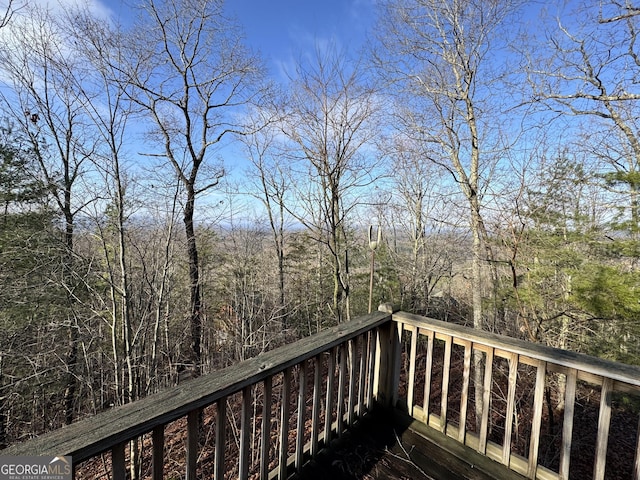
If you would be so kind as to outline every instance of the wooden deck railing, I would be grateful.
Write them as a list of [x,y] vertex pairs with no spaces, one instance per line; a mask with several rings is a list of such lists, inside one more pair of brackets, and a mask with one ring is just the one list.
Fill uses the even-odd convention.
[[[118,407],[2,451],[2,455],[68,455],[72,457],[75,478],[98,478],[103,474],[115,480],[127,478],[132,456],[140,459],[132,465],[146,478],[239,478],[286,479],[292,469],[300,469],[305,458],[316,455],[321,447],[343,433],[345,429],[372,408],[375,390],[378,386],[382,349],[375,343],[378,328],[389,330],[392,313],[388,312],[376,312],[214,373],[188,381],[176,387],[133,403]],[[185,452],[177,468],[167,462],[168,450]],[[203,458],[206,451],[213,452],[213,462]]]
[[[533,344],[401,312],[379,311],[233,366],[125,406],[119,407],[2,451],[2,455],[72,455],[76,478],[96,478],[102,472],[114,479],[124,479],[133,464],[144,478],[238,478],[285,479],[342,433],[377,403],[403,409],[412,417],[529,478],[567,479],[577,457],[590,459],[594,479],[600,479],[620,465],[606,462],[620,453],[609,443],[613,401],[626,401],[633,406],[640,391],[640,369],[582,355]],[[598,399],[595,415],[586,419],[595,432],[593,453],[575,449],[582,439],[573,438],[580,412],[586,412],[586,397]],[[636,414],[633,430],[631,461],[626,478],[640,479],[640,457],[636,440],[638,421]],[[543,447],[558,453],[557,459],[541,454]],[[561,415],[553,427],[553,415]],[[183,455],[176,462],[176,451]],[[560,433],[555,441],[554,430]]]
[[[578,478],[591,478],[599,480],[606,478],[640,478],[640,446],[638,442],[638,409],[640,405],[640,368],[492,334],[400,312],[392,315],[397,328],[395,362],[404,364],[403,373],[395,370],[393,383],[400,385],[392,401],[402,406],[411,416],[510,468],[528,478],[559,479]],[[612,413],[615,409],[628,420],[623,429],[614,433],[611,429]],[[613,409],[614,401],[628,407]],[[595,408],[588,409],[595,399]],[[545,455],[541,454],[544,439]],[[580,462],[574,469],[571,462]]]

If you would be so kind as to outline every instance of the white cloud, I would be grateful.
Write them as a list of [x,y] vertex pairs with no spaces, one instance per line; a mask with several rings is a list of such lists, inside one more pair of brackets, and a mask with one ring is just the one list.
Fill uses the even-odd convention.
[[[109,20],[113,14],[111,9],[104,4],[96,0],[12,0],[12,8],[17,18],[21,15],[28,15],[28,11],[32,8],[39,8],[47,10],[53,13],[60,13],[66,10],[81,7],[88,7],[96,17]],[[8,7],[8,0],[0,0],[0,12]]]

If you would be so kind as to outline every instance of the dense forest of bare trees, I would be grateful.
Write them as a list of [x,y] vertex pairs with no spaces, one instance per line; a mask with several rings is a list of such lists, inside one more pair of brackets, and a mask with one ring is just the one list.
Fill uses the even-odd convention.
[[226,15],[222,0],[141,0],[136,20],[123,27],[86,6],[55,8],[10,2],[0,22],[0,447],[223,367],[368,312],[371,257],[367,236],[370,224],[383,231],[375,253],[373,303],[392,302],[405,310],[639,365],[640,218],[639,51],[640,8],[625,1],[559,2],[539,10],[527,2],[488,0],[384,0],[367,49],[357,56],[326,45],[301,58],[285,83],[270,78],[261,58],[243,43],[242,27]]

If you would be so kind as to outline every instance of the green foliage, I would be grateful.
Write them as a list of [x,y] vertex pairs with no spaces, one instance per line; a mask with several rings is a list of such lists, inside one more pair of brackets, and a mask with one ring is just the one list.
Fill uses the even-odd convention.
[[[620,189],[627,192],[633,196],[637,196],[640,185],[640,172],[634,170],[630,171],[617,170],[605,173],[599,176],[603,181],[605,187],[609,189]],[[637,233],[640,229],[638,214],[638,206],[637,202],[632,200],[629,204],[618,205],[613,211],[615,214],[610,222],[610,226],[613,230],[626,232]]]
[[29,204],[40,203],[46,198],[46,189],[44,183],[37,178],[30,152],[8,144],[0,144],[0,200],[5,214],[13,209],[20,208],[22,209]]
[[589,226],[589,216],[588,211],[585,207],[585,194],[584,190],[591,180],[592,176],[580,162],[570,159],[567,152],[561,152],[553,161],[543,164],[538,186],[528,186],[525,206],[526,216],[533,221],[536,229],[564,234],[571,232],[580,232]]
[[632,271],[624,271],[620,268],[599,263],[590,263],[583,266],[580,273],[573,282],[572,298],[579,307],[589,312],[595,317],[610,320],[625,320],[636,318],[640,312],[640,303],[637,298],[640,287],[640,272]]
[[[566,152],[553,161],[543,165],[537,186],[528,188],[526,200],[525,218],[531,222],[518,247],[516,288],[504,293],[506,306],[518,312],[520,321],[527,325],[529,334],[547,343],[631,363],[640,363],[640,352],[636,346],[640,337],[640,328],[635,326],[640,310],[637,291],[640,286],[640,273],[635,269],[636,260],[640,255],[640,243],[631,235],[635,229],[624,225],[621,216],[616,216],[608,226],[596,223],[588,188],[599,181],[608,186],[622,183],[626,185],[640,185],[640,175],[617,172],[604,175],[589,174],[582,164],[569,158]],[[619,230],[614,235],[604,235],[605,228]]]
[[634,171],[629,172],[625,171],[617,170],[618,171],[608,172],[602,175],[603,181],[604,179],[606,185],[611,187],[616,186],[623,185],[631,187],[637,190],[640,186],[640,172]]
[[[2,361],[0,388],[11,390],[12,395],[3,397],[0,403],[0,415],[10,410],[15,421],[6,425],[6,433],[10,439],[14,431],[22,435],[26,431],[39,432],[56,424],[55,414],[42,414],[44,410],[55,405],[64,389],[62,381],[64,373],[60,359],[65,353],[57,347],[68,344],[67,329],[61,327],[69,324],[71,309],[67,287],[64,281],[64,260],[68,256],[62,241],[63,235],[58,228],[56,215],[47,208],[47,192],[43,182],[39,180],[31,153],[14,145],[20,143],[5,128],[2,132],[5,143],[0,145],[0,200],[2,207],[0,214],[0,326],[3,336],[0,342],[0,354]],[[20,402],[21,398],[32,398],[33,402]],[[0,438],[1,444],[6,438]]]
[[2,211],[0,215],[0,277],[3,287],[0,292],[0,321],[5,330],[18,329],[35,316],[44,310],[55,310],[55,305],[59,304],[60,288],[45,288],[55,284],[51,278],[59,269],[59,261],[62,255],[54,225],[55,215],[46,208],[46,191],[43,184],[36,175],[33,160],[29,151],[15,146],[16,140],[8,129],[2,129],[5,143],[0,145],[0,200],[2,204]]
[[640,302],[637,297],[640,287],[640,272],[619,266],[604,265],[600,263],[591,263],[583,267],[582,274],[574,283],[572,298],[578,308],[582,309],[590,315],[590,329],[592,333],[586,339],[585,351],[598,356],[627,363],[640,364],[640,325],[636,322],[640,312]]
[[542,340],[599,356],[629,363],[640,364],[640,351],[636,346],[640,337],[640,328],[636,320],[640,314],[640,305],[638,294],[640,287],[640,273],[633,266],[637,243],[629,239],[614,241],[610,239],[599,241],[586,234],[565,236],[538,230],[530,232],[526,238],[527,260],[520,263],[517,292],[513,290],[505,295],[507,303],[514,309],[519,309],[521,317],[534,325]]

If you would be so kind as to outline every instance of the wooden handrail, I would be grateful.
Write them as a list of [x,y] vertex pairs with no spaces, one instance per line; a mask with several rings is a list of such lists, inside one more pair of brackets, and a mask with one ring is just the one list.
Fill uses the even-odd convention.
[[[190,424],[194,413],[239,392],[244,392],[246,397],[248,387],[262,383],[268,384],[275,375],[290,371],[295,366],[299,366],[308,360],[315,359],[324,352],[333,352],[391,320],[391,312],[379,311],[348,322],[343,323],[291,344],[283,346],[222,370],[188,381],[178,386],[129,404],[115,408],[22,443],[11,446],[2,451],[2,455],[70,455],[76,465],[109,450],[113,450],[113,456],[120,461],[124,458],[122,451],[127,442],[153,431],[158,442],[162,439],[162,429],[169,423],[182,417],[189,416]],[[371,353],[367,351],[362,356],[363,360]],[[160,465],[158,459],[154,457],[154,465]],[[331,438],[327,432],[322,432],[326,438]],[[286,448],[282,458],[287,459]]]
[[567,368],[574,368],[583,372],[608,378],[628,384],[640,387],[640,367],[616,362],[576,352],[533,343],[514,338],[483,331],[404,312],[397,312],[393,314],[393,319],[404,324],[419,327],[428,325],[430,329],[439,333],[449,335],[460,340],[465,340],[484,345],[497,349],[514,352],[536,359]]
[[[374,402],[403,409],[415,419],[531,479],[568,479],[578,380],[600,388],[599,413],[592,479],[604,479],[614,391],[640,396],[640,368],[531,343],[407,313],[383,309],[261,355],[130,404],[110,410],[2,451],[2,455],[70,455],[75,466],[111,450],[110,464],[114,480],[124,479],[127,460],[126,445],[151,432],[152,456],[149,462],[154,480],[164,478],[166,437],[168,423],[186,417],[184,474],[188,480],[196,477],[201,413],[205,407],[216,406],[214,478],[223,478],[231,460],[241,480],[257,474],[262,479],[286,479],[292,468],[300,471],[304,462],[369,411]],[[538,463],[545,393],[549,375],[563,374],[566,383],[559,467],[555,471]],[[517,391],[522,388],[519,368],[524,365],[532,375],[525,385],[533,394],[528,451],[523,454],[512,451]],[[505,387],[504,434],[501,445],[491,436],[490,407],[498,369]],[[238,448],[227,454],[228,417],[238,418]],[[640,448],[637,448],[633,479],[640,479]],[[477,422],[470,428],[468,419],[474,413]],[[460,385],[452,384],[454,376],[459,375]],[[495,362],[503,362],[504,368],[493,368]],[[256,407],[258,396],[262,399],[260,412]],[[252,423],[256,439],[248,432]],[[472,372],[482,371],[473,381]],[[435,397],[439,407],[431,408]]]
[[[406,392],[398,404],[418,421],[438,430],[530,479],[568,479],[574,426],[577,380],[600,388],[599,409],[592,478],[598,480],[605,479],[606,462],[612,409],[612,395],[615,391],[640,397],[640,367],[622,364],[574,352],[554,348],[402,312],[392,314],[397,328],[398,349],[408,342],[403,351],[408,363],[403,380]],[[543,410],[548,379],[551,374],[559,374],[565,377],[563,428],[558,471],[539,464],[538,457],[540,446]],[[533,393],[533,401],[528,450],[523,456],[512,452],[512,433],[514,418],[516,392],[521,380]],[[491,400],[497,380],[493,359],[503,359],[508,365],[508,372],[500,372],[507,384],[505,404],[502,445],[489,440]],[[451,408],[449,394],[452,370],[452,352],[454,344],[464,350],[461,362],[462,384],[458,386],[460,397],[457,422],[450,419]],[[481,371],[479,384],[475,388],[482,410],[475,412],[479,425],[469,428],[466,413],[476,404],[468,398],[472,368]],[[640,443],[637,443],[631,479],[640,480]],[[535,371],[535,379],[524,382],[519,376],[519,367],[524,365]],[[424,380],[419,379],[417,345],[423,343]],[[422,405],[416,404],[415,395],[420,385],[424,390]],[[439,384],[433,377],[434,365],[442,364]],[[395,374],[391,389],[399,390],[400,374]],[[437,340],[443,344],[436,360],[434,344]],[[481,363],[472,363],[472,357],[480,353]],[[441,407],[434,412],[430,404],[436,401]],[[440,394],[434,397],[433,392],[439,390]],[[620,468],[617,464],[609,468]]]

